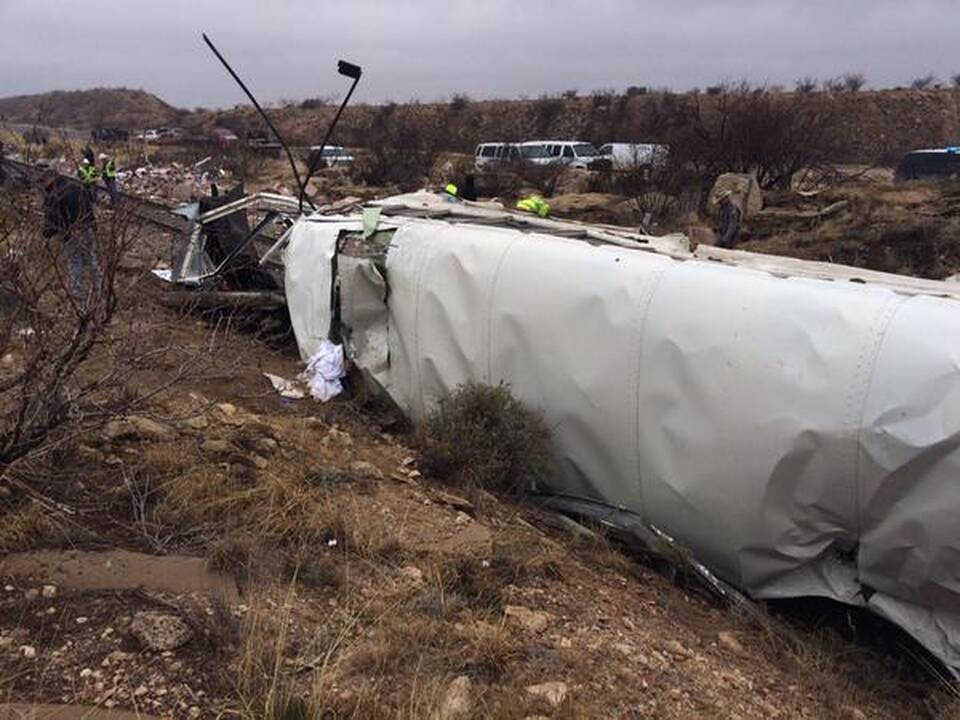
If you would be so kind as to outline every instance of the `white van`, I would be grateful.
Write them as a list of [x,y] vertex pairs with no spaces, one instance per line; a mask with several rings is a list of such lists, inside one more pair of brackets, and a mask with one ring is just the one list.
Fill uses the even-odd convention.
[[537,144],[523,143],[480,143],[475,150],[475,168],[480,169],[489,168],[494,166],[510,164],[521,164],[536,165],[549,164],[550,160],[547,150]]
[[475,153],[475,167],[479,170],[496,166],[520,161],[520,152],[518,147],[515,143],[492,142],[480,143],[476,148]]
[[574,168],[586,169],[603,159],[595,146],[590,143],[579,141],[563,141],[541,140],[522,143],[521,147],[542,148],[546,154],[546,164],[562,163]]
[[666,145],[627,143],[608,143],[600,147],[599,152],[604,159],[609,160],[614,170],[630,170],[654,166],[659,167],[666,163],[669,153],[669,149]]

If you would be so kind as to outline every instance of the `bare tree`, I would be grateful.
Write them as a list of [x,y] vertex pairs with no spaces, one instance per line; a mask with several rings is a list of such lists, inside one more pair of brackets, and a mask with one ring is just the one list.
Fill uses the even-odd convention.
[[797,92],[807,94],[815,92],[817,90],[819,82],[811,76],[805,76],[795,81],[795,88]]
[[936,76],[931,73],[926,75],[915,78],[911,83],[910,87],[915,90],[929,90],[936,82]]
[[840,80],[844,89],[849,92],[859,92],[866,84],[866,75],[861,72],[847,72],[840,77]]
[[670,146],[672,161],[690,169],[707,184],[721,172],[755,172],[759,183],[766,188],[787,188],[795,171],[811,165],[828,162],[835,157],[839,145],[834,104],[817,95],[769,93],[765,88],[742,83],[734,86],[725,86],[723,92],[712,96],[663,96],[651,105],[647,135]]

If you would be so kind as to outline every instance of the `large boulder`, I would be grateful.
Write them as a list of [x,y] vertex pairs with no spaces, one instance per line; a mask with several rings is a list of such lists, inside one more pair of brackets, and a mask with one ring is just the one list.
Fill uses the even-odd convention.
[[553,191],[555,195],[583,194],[589,192],[592,184],[592,176],[589,170],[573,168],[567,168],[561,172],[557,178]]
[[730,190],[737,199],[744,213],[746,219],[763,209],[763,196],[755,175],[751,174],[725,173],[718,177],[709,195],[709,201],[711,208],[716,207],[717,200],[720,194]]

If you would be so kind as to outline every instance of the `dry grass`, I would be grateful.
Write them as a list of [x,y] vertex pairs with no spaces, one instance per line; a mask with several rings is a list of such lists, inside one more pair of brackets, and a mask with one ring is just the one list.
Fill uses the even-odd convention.
[[242,629],[242,647],[236,676],[237,680],[236,693],[240,716],[246,720],[284,720],[298,716],[290,713],[297,708],[297,694],[285,666],[284,660],[288,650],[290,626],[290,595],[278,608],[266,599],[256,598],[251,604]]
[[0,554],[22,551],[48,543],[63,534],[63,529],[58,519],[58,514],[49,506],[36,499],[24,498],[18,501],[4,499],[0,500]]

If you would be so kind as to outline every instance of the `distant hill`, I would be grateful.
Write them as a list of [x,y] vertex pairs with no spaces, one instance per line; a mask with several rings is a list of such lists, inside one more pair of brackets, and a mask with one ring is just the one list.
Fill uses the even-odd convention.
[[122,88],[95,88],[86,90],[68,91],[56,91],[47,93],[0,98],[0,119],[16,123],[36,123],[49,126],[88,129],[96,126],[117,127],[134,130],[153,127],[172,123],[184,113],[147,91]]

